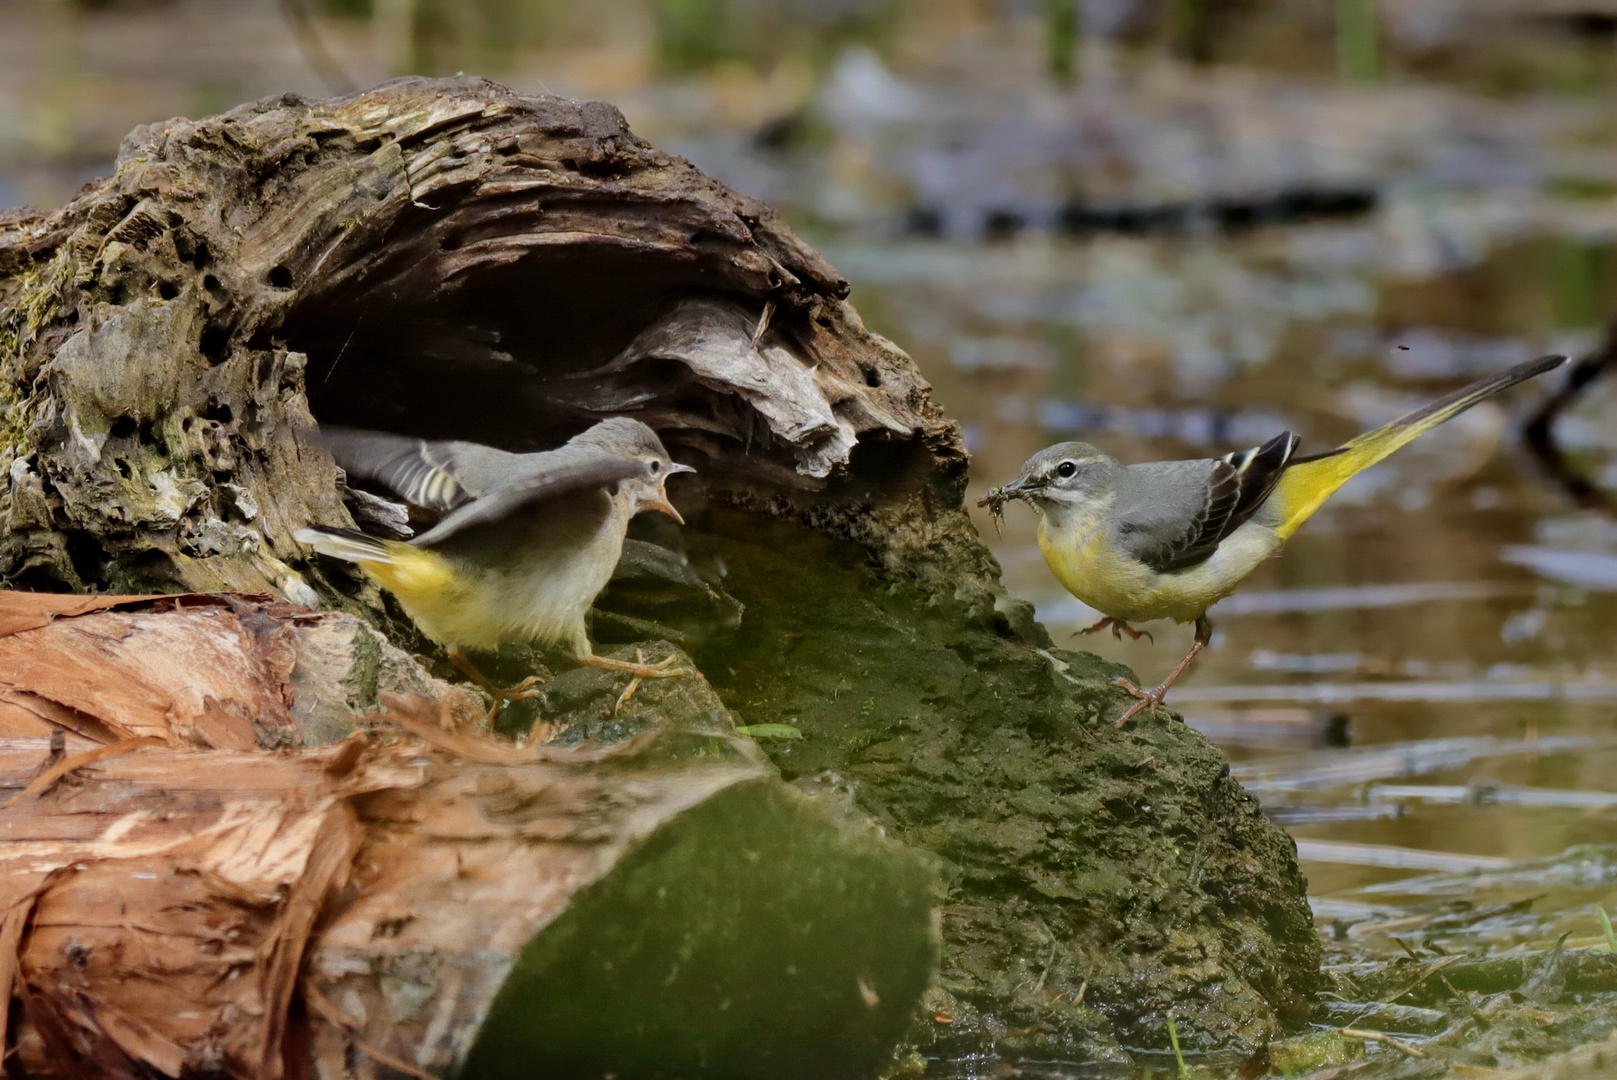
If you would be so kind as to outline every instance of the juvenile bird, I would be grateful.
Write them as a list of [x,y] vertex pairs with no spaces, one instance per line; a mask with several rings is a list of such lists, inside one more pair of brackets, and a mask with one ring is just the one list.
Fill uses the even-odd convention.
[[673,462],[653,429],[631,418],[604,419],[553,451],[514,453],[467,441],[430,442],[388,433],[324,426],[318,437],[350,477],[377,482],[416,506],[447,513],[433,528],[407,542],[377,538],[353,530],[309,526],[293,536],[321,553],[353,562],[394,595],[424,634],[448,648],[453,663],[495,696],[495,705],[531,695],[532,678],[509,690],[496,687],[464,656],[464,650],[495,650],[504,642],[525,641],[544,647],[563,645],[580,664],[630,673],[634,678],[624,698],[645,678],[688,674],[670,667],[673,657],[658,664],[633,663],[595,656],[585,630],[585,614],[611,577],[621,554],[630,519],[643,510],[658,510],[684,523],[663,489],[668,477],[695,469]]
[[1115,635],[1145,636],[1129,624],[1163,617],[1196,624],[1193,647],[1158,687],[1145,691],[1123,677],[1114,681],[1138,699],[1115,723],[1120,727],[1142,709],[1153,709],[1211,639],[1207,609],[1230,593],[1346,481],[1430,429],[1494,395],[1564,363],[1565,356],[1545,356],[1476,382],[1327,453],[1296,457],[1300,437],[1285,431],[1261,446],[1218,458],[1124,465],[1089,444],[1067,441],[1029,457],[1018,477],[978,502],[999,516],[1007,499],[1028,501],[1039,517],[1039,544],[1047,564],[1067,591],[1106,616],[1084,633],[1110,628]]

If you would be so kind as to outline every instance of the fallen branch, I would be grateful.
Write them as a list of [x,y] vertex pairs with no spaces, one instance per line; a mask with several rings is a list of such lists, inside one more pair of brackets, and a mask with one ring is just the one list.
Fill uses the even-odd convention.
[[[1454,992],[1500,993],[1515,990],[1543,971],[1557,951],[1552,949],[1490,957],[1462,957],[1440,969],[1445,981]],[[1585,993],[1617,990],[1617,955],[1602,950],[1563,951],[1555,961],[1556,975],[1565,979],[1564,993]],[[1388,970],[1385,962],[1341,965],[1330,970],[1357,981],[1380,977]],[[1407,988],[1399,994],[1410,993]]]
[[[14,1002],[4,1035],[16,1069],[27,1075],[172,1075],[208,1070],[258,1078],[278,1075],[290,1047],[305,1047],[317,1075],[342,1075],[352,1047],[386,1066],[490,1077],[548,1074],[582,1058],[594,1072],[633,1072],[659,1056],[690,1064],[713,1052],[759,1076],[854,1075],[875,1071],[903,1030],[935,962],[933,865],[782,783],[767,765],[723,748],[681,760],[646,743],[578,752],[611,767],[580,769],[572,759],[483,761],[414,741],[355,737],[333,747],[278,752],[203,750],[130,739],[71,756],[34,780],[29,795],[94,759],[95,782],[15,800],[2,812],[8,842],[0,852],[0,992]],[[0,739],[0,783],[33,775],[50,740]],[[342,1030],[309,1031],[293,1003],[301,985],[310,1010]],[[394,702],[416,727],[443,737],[418,702]],[[691,706],[704,718],[720,707],[707,689]],[[786,1060],[806,1046],[821,1047],[802,1071]]]
[[[1400,998],[1416,989],[1428,979],[1445,968],[1465,959],[1461,953],[1443,957],[1425,967],[1420,976],[1405,986],[1382,997],[1380,1001],[1386,1004],[1394,1003]],[[1402,940],[1396,938],[1401,946]]]
[[1433,1035],[1442,1031],[1449,1023],[1448,1016],[1440,1010],[1375,1002],[1342,1002],[1328,1001],[1318,1004],[1313,1013],[1313,1022],[1334,1026],[1365,1027],[1402,1034]]
[[1614,507],[1611,496],[1576,469],[1562,449],[1555,433],[1555,423],[1563,412],[1575,405],[1585,392],[1617,364],[1617,321],[1608,327],[1600,346],[1592,353],[1580,359],[1571,367],[1560,386],[1524,423],[1522,431],[1527,448],[1553,478],[1580,506],[1610,512]]
[[[1554,954],[1553,949],[1501,957],[1463,960],[1447,968],[1445,974],[1455,990],[1498,993],[1517,989],[1541,971]],[[1617,955],[1604,952],[1563,952],[1555,962],[1558,975],[1566,980],[1563,994],[1597,992],[1617,990]]]
[[1386,1033],[1343,1027],[1337,1029],[1341,1035],[1366,1041],[1385,1044],[1410,1057],[1425,1059],[1431,1056],[1426,1052]]

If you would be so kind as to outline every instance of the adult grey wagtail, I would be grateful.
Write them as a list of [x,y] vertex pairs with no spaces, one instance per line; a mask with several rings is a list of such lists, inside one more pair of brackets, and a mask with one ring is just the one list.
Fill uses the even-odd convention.
[[1007,499],[1027,500],[1039,517],[1039,545],[1049,567],[1067,591],[1106,616],[1083,633],[1111,628],[1115,636],[1142,637],[1129,623],[1165,618],[1196,623],[1193,647],[1158,687],[1145,691],[1122,677],[1114,682],[1138,699],[1115,723],[1120,727],[1142,709],[1153,709],[1211,639],[1207,609],[1225,597],[1351,477],[1384,458],[1423,433],[1495,394],[1563,364],[1565,356],[1545,356],[1476,382],[1328,452],[1296,457],[1300,436],[1284,431],[1261,446],[1218,458],[1124,465],[1087,443],[1067,441],[1029,457],[1016,480],[992,490],[980,502],[998,518]]
[[672,461],[654,430],[635,419],[613,418],[601,421],[555,450],[518,454],[463,440],[432,442],[381,432],[324,426],[317,437],[350,477],[378,482],[415,506],[446,513],[434,527],[407,542],[373,537],[353,530],[310,526],[293,534],[320,553],[353,562],[394,595],[425,635],[447,647],[453,663],[495,696],[495,710],[504,701],[529,696],[533,678],[512,689],[495,688],[465,657],[463,650],[493,650],[506,642],[525,641],[544,647],[563,645],[580,664],[630,673],[634,678],[620,702],[645,678],[690,674],[670,667],[672,657],[658,664],[634,663],[595,656],[585,630],[586,613],[612,575],[620,557],[630,519],[643,510],[658,510],[684,523],[663,489],[668,477],[695,469]]

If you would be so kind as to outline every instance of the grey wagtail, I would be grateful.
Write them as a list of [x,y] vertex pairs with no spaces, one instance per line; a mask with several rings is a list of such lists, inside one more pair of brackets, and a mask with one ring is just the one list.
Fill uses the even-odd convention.
[[1017,478],[978,501],[998,518],[1007,499],[1028,501],[1039,517],[1038,543],[1049,567],[1067,591],[1106,616],[1083,633],[1111,628],[1115,636],[1142,637],[1129,623],[1165,618],[1195,623],[1195,643],[1162,683],[1147,692],[1122,677],[1114,682],[1138,699],[1115,723],[1120,727],[1142,709],[1155,709],[1172,685],[1210,641],[1211,626],[1206,613],[1274,552],[1346,481],[1425,432],[1490,397],[1564,363],[1564,356],[1545,356],[1474,383],[1328,452],[1296,457],[1300,436],[1284,431],[1261,446],[1218,458],[1124,465],[1087,443],[1067,441],[1029,457]]
[[637,420],[616,417],[601,421],[553,451],[518,454],[467,441],[430,442],[388,433],[324,426],[317,437],[350,477],[378,482],[415,506],[446,513],[433,528],[407,542],[377,538],[352,530],[309,526],[293,536],[323,554],[353,562],[394,595],[426,636],[447,647],[454,664],[495,696],[495,705],[529,695],[533,678],[512,689],[497,688],[464,657],[463,650],[495,650],[504,642],[525,641],[544,647],[562,645],[582,664],[633,674],[625,699],[642,678],[689,674],[682,669],[669,670],[672,658],[651,666],[595,656],[585,630],[585,614],[610,579],[619,560],[630,519],[643,510],[658,510],[684,524],[663,488],[669,476],[696,470],[672,461],[654,430]]

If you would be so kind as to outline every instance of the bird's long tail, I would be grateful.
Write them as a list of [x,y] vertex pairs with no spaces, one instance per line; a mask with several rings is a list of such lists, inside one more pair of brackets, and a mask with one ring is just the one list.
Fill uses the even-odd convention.
[[309,526],[293,532],[293,539],[310,546],[322,554],[357,563],[395,563],[403,552],[396,549],[413,550],[408,544],[374,537],[354,530],[314,526]]
[[404,598],[445,589],[453,582],[453,569],[443,557],[432,551],[398,541],[372,537],[354,530],[311,526],[293,532],[293,538],[323,554],[358,564],[381,584]]
[[1519,364],[1497,375],[1473,383],[1373,431],[1359,435],[1336,450],[1312,457],[1295,459],[1282,476],[1268,504],[1278,512],[1276,530],[1282,537],[1288,537],[1351,477],[1378,462],[1422,434],[1484,400],[1522,382],[1561,365],[1567,357],[1552,355]]

